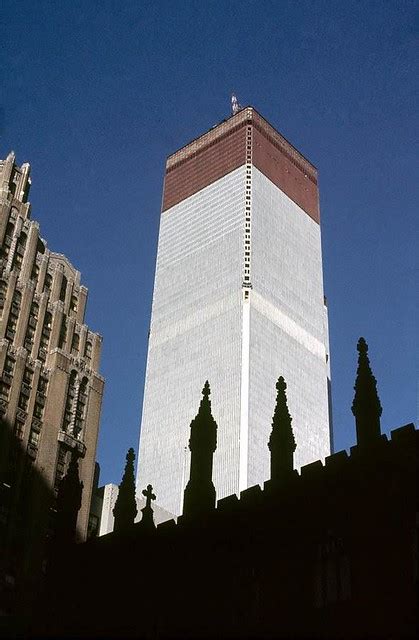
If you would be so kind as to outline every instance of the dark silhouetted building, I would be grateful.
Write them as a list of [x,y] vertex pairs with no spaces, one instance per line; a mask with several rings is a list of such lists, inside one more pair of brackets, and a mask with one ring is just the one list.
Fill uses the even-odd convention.
[[[140,522],[121,534],[110,534],[75,547],[63,560],[62,571],[66,577],[62,590],[53,589],[47,612],[43,616],[43,632],[84,636],[167,638],[400,638],[415,637],[417,606],[418,568],[418,504],[417,483],[418,433],[412,423],[391,432],[390,438],[380,433],[381,407],[368,360],[365,340],[357,345],[360,353],[353,408],[357,426],[357,446],[335,454],[294,471],[292,461],[295,445],[283,378],[278,379],[277,395],[270,440],[272,479],[223,499],[214,504],[211,483],[212,456],[216,457],[216,428],[209,401],[209,386],[205,386],[200,408],[190,427],[191,471],[186,491],[183,516],[155,527]],[[61,618],[63,600],[66,604],[65,621]],[[154,495],[148,486],[149,508]],[[203,495],[198,509],[196,496]]]

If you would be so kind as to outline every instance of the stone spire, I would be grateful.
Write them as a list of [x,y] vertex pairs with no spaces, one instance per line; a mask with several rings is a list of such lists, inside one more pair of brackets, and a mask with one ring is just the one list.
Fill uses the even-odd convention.
[[76,537],[76,526],[78,514],[81,504],[83,485],[79,477],[78,458],[75,448],[72,452],[70,462],[66,473],[59,485],[57,497],[56,532],[56,541],[62,544],[74,542]]
[[277,482],[293,471],[293,455],[296,448],[296,445],[291,425],[292,421],[287,404],[286,390],[287,386],[283,377],[281,376],[276,383],[277,395],[276,405],[272,421],[272,430],[268,444],[271,454],[271,480]]
[[216,494],[212,479],[213,455],[217,445],[217,425],[211,413],[210,388],[207,380],[202,391],[203,396],[198,413],[191,423],[191,432],[189,446],[191,452],[190,479],[185,489],[183,515],[188,516],[195,516],[215,508]]
[[135,456],[133,448],[130,448],[126,456],[126,464],[122,480],[119,486],[119,493],[113,510],[113,514],[115,519],[114,526],[114,532],[120,532],[125,530],[135,523],[134,522],[137,512],[137,508],[135,494],[134,465]]
[[357,444],[360,446],[368,446],[378,440],[381,434],[380,423],[380,418],[382,411],[380,400],[378,396],[376,380],[372,372],[368,356],[368,346],[364,338],[361,337],[358,342],[357,349],[359,353],[357,374],[354,388],[355,394],[352,406],[352,411],[355,417],[356,422]]

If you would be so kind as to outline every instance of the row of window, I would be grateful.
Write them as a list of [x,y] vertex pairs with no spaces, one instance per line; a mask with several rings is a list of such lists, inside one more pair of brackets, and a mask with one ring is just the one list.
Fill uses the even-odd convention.
[[66,466],[67,451],[60,442],[58,449],[57,460],[55,478],[54,485],[54,489],[57,491],[61,480],[64,475]]
[[[58,346],[59,348],[63,348],[67,338],[67,322],[65,317],[63,317],[60,330]],[[71,353],[75,356],[79,354],[80,342],[80,336],[75,330],[72,337],[71,346]],[[91,341],[87,340],[85,344],[84,353],[84,357],[89,361],[91,360],[93,347]]]
[[[62,429],[76,438],[81,438],[87,410],[88,398],[88,380],[85,376],[79,384],[76,371],[72,371],[69,380]],[[47,378],[41,375],[38,382],[36,397],[33,409],[31,426],[28,439],[28,454],[32,457],[36,457],[41,431],[48,382]],[[24,371],[23,380],[18,402],[18,408],[26,413],[28,409],[34,371],[26,366]],[[65,466],[65,450],[60,448],[58,456],[55,480],[57,484],[61,480]],[[14,427],[14,435],[17,440],[22,440],[24,436],[25,424],[24,418],[21,413],[16,419]],[[0,395],[3,399],[8,400],[10,385],[0,380]],[[14,360],[7,357],[4,370],[13,374],[14,366]]]
[[[36,457],[36,451],[39,441],[45,403],[45,395],[47,390],[48,382],[47,378],[41,374],[38,381],[36,399],[34,405],[32,414],[35,419],[32,422],[28,440],[28,444],[32,447],[30,451],[32,457]],[[32,389],[32,384],[34,372],[31,368],[25,367],[23,375],[21,389],[18,401],[18,407],[22,412],[28,413],[29,400]],[[11,382],[13,377],[15,366],[15,360],[10,356],[6,356],[4,365],[2,378],[0,382],[0,398],[8,402],[10,394]],[[25,424],[25,420],[20,413],[16,419],[14,426],[14,434],[17,441],[22,440],[24,436]]]
[[77,438],[81,436],[85,418],[88,398],[87,387],[88,381],[85,376],[79,384],[76,371],[72,371],[69,380],[62,429]]
[[6,356],[3,372],[0,382],[0,399],[6,402],[9,402],[10,389],[14,371],[15,362],[13,358]]
[[[19,235],[16,245],[12,265],[12,269],[20,273],[27,242],[27,235],[23,230]],[[7,262],[13,241],[14,228],[14,224],[9,221],[6,228],[5,237],[1,248],[0,257]],[[59,298],[63,303],[65,301],[68,284],[67,278],[63,275],[60,291]],[[36,284],[39,276],[40,268],[35,257],[30,279]],[[44,279],[43,291],[50,291],[52,286],[53,273],[47,272]],[[70,301],[70,312],[77,313],[78,301],[77,295],[73,294]],[[45,248],[43,244],[39,242],[37,256],[44,253]]]
[[[6,332],[6,337],[12,341],[14,340],[18,321],[22,297],[20,291],[15,290],[13,296]],[[32,302],[24,343],[25,348],[30,352],[34,342],[34,337],[39,315],[39,306],[37,302]],[[39,345],[38,358],[45,362],[51,332],[52,320],[52,316],[50,312],[45,312],[44,321]],[[59,348],[63,348],[66,339],[67,329],[66,320],[64,316],[61,327],[59,338]],[[3,311],[7,286],[4,281],[0,281],[0,317]],[[72,337],[71,352],[74,355],[78,355],[80,338],[78,333],[74,332]],[[85,345],[84,356],[91,361],[92,353],[92,344],[88,339]]]
[[21,305],[21,293],[17,290],[15,290],[13,295],[6,331],[6,337],[12,341],[13,341],[16,333],[17,324]]
[[244,249],[244,282],[248,284],[250,283],[250,242],[251,216],[251,162],[252,140],[252,129],[249,125],[247,129],[246,148],[246,176],[245,199],[245,226]]
[[[81,434],[85,418],[88,399],[88,379],[84,376],[79,384],[77,377],[77,372],[73,370],[69,378],[63,422],[63,430],[77,437]],[[4,364],[3,373],[0,383],[0,398],[6,401],[9,400],[10,389],[15,366],[15,360],[9,356],[7,356]],[[21,390],[18,402],[18,407],[23,411],[27,412],[28,408],[34,372],[30,367],[25,367],[23,375]],[[43,419],[43,413],[45,404],[48,380],[44,375],[40,375],[38,382],[36,398],[32,415],[40,421]]]
[[[0,382],[0,397],[7,402],[9,398],[11,384],[13,377],[15,365],[15,361],[11,356],[6,356],[2,378]],[[19,408],[26,412],[28,408],[29,401],[32,385],[32,381],[34,373],[29,367],[25,367],[22,381],[22,385],[18,403]],[[47,378],[42,375],[38,379],[37,394],[37,400],[35,403],[34,414],[38,419],[42,419],[43,410],[45,402],[45,398],[48,382]]]
[[[65,408],[62,427],[62,430],[76,438],[81,438],[87,410],[88,396],[88,379],[84,376],[80,383],[78,380],[77,372],[73,370],[70,375],[67,391]],[[56,467],[54,487],[57,491],[60,482],[65,473],[68,455],[67,449],[61,444],[59,444]]]

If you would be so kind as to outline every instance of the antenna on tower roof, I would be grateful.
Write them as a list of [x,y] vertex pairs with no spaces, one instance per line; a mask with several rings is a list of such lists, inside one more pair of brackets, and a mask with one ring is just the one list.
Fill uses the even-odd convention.
[[231,107],[232,115],[234,115],[239,112],[240,109],[242,108],[238,101],[238,100],[235,94],[232,94],[231,97]]

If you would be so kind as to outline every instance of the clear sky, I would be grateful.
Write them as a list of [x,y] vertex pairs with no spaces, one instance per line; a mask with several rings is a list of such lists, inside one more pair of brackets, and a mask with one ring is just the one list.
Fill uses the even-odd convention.
[[60,2],[5,0],[0,21],[1,37],[1,157],[14,148],[19,163],[29,161],[32,166],[32,217],[40,222],[41,233],[52,250],[64,253],[82,273],[82,281],[89,289],[87,323],[104,336],[101,371],[106,383],[98,450],[102,482],[119,482],[127,448],[133,446],[137,451],[165,157],[228,115],[230,94],[235,90],[242,104],[251,104],[319,168],[325,289],[329,304],[335,443],[337,450],[354,444],[354,421],[350,410],[356,366],[356,341],[361,334],[366,337],[383,407],[382,423],[384,432],[417,419],[417,245],[418,190],[415,103],[417,98],[414,11],[414,1],[379,2],[230,0],[106,1],[73,0]]

